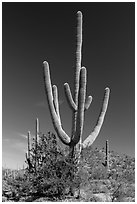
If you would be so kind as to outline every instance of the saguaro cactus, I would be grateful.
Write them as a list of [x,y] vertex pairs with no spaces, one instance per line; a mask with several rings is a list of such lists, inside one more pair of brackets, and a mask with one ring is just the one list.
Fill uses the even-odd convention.
[[31,147],[30,146],[30,131],[28,131],[28,157],[30,160],[30,151]]
[[28,135],[27,140],[28,144],[27,145],[28,149],[26,153],[26,161],[28,165],[28,168],[29,170],[32,169],[33,166],[31,162],[30,153],[30,148],[31,150],[30,143],[30,131],[28,131],[28,133],[27,137]]
[[27,145],[28,149],[26,155],[26,162],[27,160],[29,170],[33,168],[34,166],[36,172],[37,165],[37,161],[38,163],[37,158],[37,147],[39,139],[40,131],[40,125],[38,117],[36,120],[36,125],[35,130],[36,130],[35,134],[34,143],[35,153],[34,158],[35,162],[36,163],[32,164],[31,157],[31,144],[30,142],[31,138],[30,140],[31,134],[30,136],[30,131],[28,131],[28,135],[27,139],[29,140],[27,140],[28,144]]
[[109,169],[109,143],[107,139],[106,142],[106,152],[105,161],[105,165],[108,171]]
[[109,144],[108,140],[106,140],[106,144],[105,153],[105,161],[106,162],[102,163],[106,168],[108,171],[109,169]]
[[70,151],[73,157],[74,148],[75,146],[79,147],[79,151],[81,151],[81,147],[85,147],[91,145],[99,134],[101,127],[103,123],[108,104],[110,91],[108,87],[105,90],[103,103],[100,114],[95,127],[88,137],[83,141],[82,142],[82,137],[84,121],[84,117],[85,111],[89,108],[92,101],[92,96],[88,96],[86,99],[86,93],[87,73],[86,68],[81,66],[81,60],[82,38],[82,14],[79,10],[77,13],[77,24],[78,22],[77,31],[77,39],[76,62],[75,76],[74,85],[74,96],[72,96],[72,95],[69,84],[67,83],[64,84],[64,88],[66,97],[73,114],[72,123],[72,133],[70,137],[67,134],[64,130],[62,126],[59,109],[58,94],[57,86],[55,85],[52,86],[51,81],[50,75],[49,66],[48,62],[46,61],[43,62],[44,72],[44,78],[45,90],[47,98],[49,108],[53,124],[53,125],[58,136],[62,142],[70,147]]
[[37,147],[39,139],[39,132],[40,132],[39,128],[40,124],[39,125],[39,120],[37,117],[36,122],[36,126],[35,139],[35,170],[36,172],[37,164]]
[[107,139],[106,142],[106,152],[105,163],[108,170],[109,170],[109,143]]

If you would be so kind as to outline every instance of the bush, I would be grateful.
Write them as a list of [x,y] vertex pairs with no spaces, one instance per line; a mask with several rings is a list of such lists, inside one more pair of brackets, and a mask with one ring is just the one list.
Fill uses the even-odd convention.
[[105,157],[104,150],[93,149],[89,147],[83,150],[81,160],[79,164],[77,164],[77,159],[71,160],[68,155],[68,148],[64,149],[60,148],[58,144],[57,145],[57,140],[54,134],[49,133],[46,135],[40,135],[39,141],[37,145],[37,152],[35,146],[35,141],[33,140],[32,148],[30,152],[31,169],[29,165],[27,169],[18,171],[4,170],[4,168],[2,172],[3,176],[3,201],[7,200],[22,201],[26,201],[30,202],[37,199],[45,197],[46,200],[54,201],[58,201],[64,199],[71,191],[73,186],[74,190],[81,188],[84,198],[78,198],[83,199],[90,201],[96,200],[92,195],[100,193],[108,195],[112,197],[112,201],[123,201],[128,200],[133,201],[135,196],[135,185],[134,187],[135,179],[135,159],[125,155],[121,155],[121,156],[114,152],[110,152],[109,160],[110,164],[109,172],[103,165]]
[[[76,170],[76,165],[72,165],[69,159],[66,155],[66,150],[61,149],[57,143],[56,135],[49,133],[46,135],[41,134],[37,146],[37,150],[35,147],[35,142],[33,139],[32,148],[30,151],[30,155],[31,169],[29,165],[28,165],[27,169],[21,174],[18,173],[14,179],[12,176],[7,178],[7,184],[12,186],[12,197],[16,201],[22,200],[22,196],[27,201],[31,201],[37,198],[46,196],[53,200],[60,199],[65,197],[66,189],[69,189],[72,184],[72,174],[75,174]],[[75,175],[73,182],[73,186],[78,186],[78,179]]]

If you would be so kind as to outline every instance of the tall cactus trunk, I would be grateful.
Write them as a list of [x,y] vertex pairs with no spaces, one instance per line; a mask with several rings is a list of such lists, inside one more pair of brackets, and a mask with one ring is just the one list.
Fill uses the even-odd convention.
[[[79,89],[80,71],[81,67],[82,53],[82,14],[79,10],[77,13],[77,36],[76,41],[77,39],[76,44],[76,62],[75,73],[74,77],[75,75],[74,82],[74,101],[77,107],[78,107],[78,99]],[[77,116],[78,112],[77,110],[73,110],[72,123],[72,133],[71,137],[73,138],[75,134],[76,130],[77,122]],[[80,155],[80,150],[81,150],[80,148],[82,143],[82,139],[81,136],[79,142],[76,146],[73,151],[73,155],[74,153],[75,152],[79,152]],[[70,150],[71,152],[71,149]]]
[[[77,34],[76,55],[75,75],[73,76],[75,76],[74,81],[74,101],[77,107],[78,103],[78,99],[79,85],[79,78],[81,66],[81,57],[82,41],[82,14],[79,10],[77,13]],[[72,137],[74,136],[76,129],[76,124],[77,112],[75,109],[74,112],[72,122]]]
[[[82,14],[79,10],[77,13],[77,33],[76,52],[76,61],[74,84],[74,101],[77,108],[77,110],[73,110],[72,123],[72,133],[71,138],[73,138],[77,135],[81,135],[79,136],[79,140],[76,145],[72,147],[70,145],[70,151],[72,159],[72,163],[76,155],[77,163],[78,164],[80,160],[81,149],[82,143],[82,138],[84,119],[84,107],[85,103],[86,85],[86,69],[82,69],[81,71],[82,50]],[[72,178],[72,185],[73,185],[74,173],[73,171],[72,175],[71,180]],[[73,196],[73,187],[71,189],[71,193]]]

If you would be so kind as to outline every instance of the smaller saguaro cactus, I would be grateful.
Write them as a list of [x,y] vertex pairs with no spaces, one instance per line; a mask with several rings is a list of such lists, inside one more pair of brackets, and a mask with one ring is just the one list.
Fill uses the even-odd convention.
[[36,122],[36,126],[35,139],[35,170],[36,172],[37,164],[37,147],[39,139],[39,135],[40,129],[39,131],[40,123],[39,125],[39,120],[37,117]]
[[31,142],[30,144],[31,138],[30,131],[28,131],[28,141],[27,139],[28,145],[27,143],[28,149],[26,155],[26,160],[28,165],[28,169],[31,170],[34,166],[36,172],[37,164],[37,147],[39,139],[40,131],[40,125],[38,117],[36,120],[36,124],[35,131],[36,129],[34,141],[35,155],[35,163],[33,164],[31,160]]
[[30,147],[31,149],[30,144],[30,140],[31,134],[30,136],[30,131],[28,131],[28,157],[30,160]]
[[106,144],[105,153],[105,161],[106,162],[102,163],[106,168],[108,171],[109,169],[109,144],[108,140],[106,140]]
[[30,137],[30,131],[28,131],[28,136],[27,134],[28,138],[27,136],[28,141],[27,139],[28,144],[27,145],[28,149],[26,153],[26,162],[28,165],[29,172],[33,167],[33,166],[31,162],[30,153],[30,148],[31,150],[30,143],[30,139],[31,135]]

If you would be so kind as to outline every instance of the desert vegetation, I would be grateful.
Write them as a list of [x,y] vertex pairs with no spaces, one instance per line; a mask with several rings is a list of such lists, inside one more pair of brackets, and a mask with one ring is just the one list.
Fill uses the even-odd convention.
[[[37,160],[35,157],[35,139],[33,140],[32,147],[30,150],[30,158],[32,166],[30,166],[26,158],[27,168],[18,170],[2,169],[2,182],[3,186],[2,191],[2,197],[3,201],[26,202],[31,202],[36,201],[40,202],[49,201],[81,201],[100,202],[104,201],[115,202],[131,202],[135,201],[135,159],[130,157],[126,155],[120,155],[113,151],[109,151],[109,170],[105,167],[106,155],[106,147],[100,149],[96,148],[94,149],[90,146],[82,150],[80,162],[78,163],[74,161],[72,166],[70,163],[68,155],[69,149],[60,147],[54,134],[49,132],[45,135],[41,134],[37,146]],[[73,196],[71,190],[71,186],[73,183]],[[72,172],[74,180],[71,180]],[[35,161],[37,164],[35,167]]]

